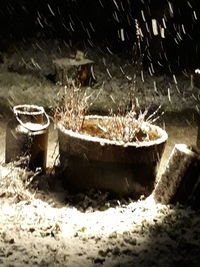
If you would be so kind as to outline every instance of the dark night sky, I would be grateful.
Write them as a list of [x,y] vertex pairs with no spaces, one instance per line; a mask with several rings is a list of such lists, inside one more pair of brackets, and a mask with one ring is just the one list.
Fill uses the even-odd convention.
[[[196,0],[178,0],[174,1],[158,0],[83,0],[61,0],[57,1],[51,0],[34,0],[30,1],[24,0],[6,0],[1,2],[1,7],[0,11],[1,27],[0,32],[6,35],[14,35],[31,34],[36,31],[40,31],[50,35],[51,34],[58,34],[70,36],[75,36],[78,32],[83,34],[79,37],[86,35],[89,38],[88,30],[90,34],[103,36],[109,32],[110,34],[118,28],[124,27],[128,33],[134,25],[134,20],[137,19],[142,23],[150,23],[152,18],[160,20],[164,17],[166,17],[166,24],[170,23],[183,24],[187,25],[188,30],[195,29],[200,13],[200,1]],[[195,21],[195,17],[194,10],[197,17],[197,21]],[[145,22],[142,15],[142,11],[145,17]]]
[[[188,50],[189,56],[185,64],[193,58],[195,62],[199,60],[200,48],[200,0],[174,0],[170,1],[164,0],[61,0],[57,1],[53,0],[29,0],[5,0],[1,1],[0,18],[0,32],[1,40],[6,39],[13,40],[37,36],[39,32],[43,38],[56,38],[68,41],[70,40],[75,43],[84,41],[91,45],[103,42],[116,51],[131,49],[136,39],[135,30],[135,20],[137,20],[142,30],[143,35],[142,40],[142,44],[143,48],[149,56],[161,61],[168,60],[176,58],[177,62],[180,58],[185,55],[185,49]],[[159,36],[154,36],[152,26],[152,19],[156,19],[158,24]],[[160,34],[161,28],[164,28],[165,39]]]

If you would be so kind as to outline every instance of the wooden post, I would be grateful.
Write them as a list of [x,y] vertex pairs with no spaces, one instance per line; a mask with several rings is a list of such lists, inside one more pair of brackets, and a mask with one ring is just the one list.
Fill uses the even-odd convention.
[[198,152],[194,148],[190,149],[187,145],[183,144],[176,144],[170,156],[165,170],[163,174],[157,184],[153,193],[154,199],[158,202],[165,204],[174,204],[177,202],[184,204],[189,202],[192,198],[199,183],[200,169],[200,156]]
[[196,114],[195,118],[196,116],[195,120],[196,118],[197,132],[196,145],[199,150],[200,148],[200,116],[199,112],[197,113]]
[[196,88],[200,88],[200,69],[196,69],[193,75],[193,86],[198,87]]

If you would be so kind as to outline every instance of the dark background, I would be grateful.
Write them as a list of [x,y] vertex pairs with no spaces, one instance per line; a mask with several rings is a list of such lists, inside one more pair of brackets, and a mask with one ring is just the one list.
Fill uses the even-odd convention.
[[[161,0],[69,0],[61,0],[57,1],[53,0],[7,0],[1,1],[0,12],[0,51],[8,49],[10,45],[17,41],[22,41],[29,38],[46,39],[52,38],[65,41],[71,45],[83,44],[93,47],[100,45],[108,48],[114,53],[130,57],[134,55],[135,51],[142,54],[147,65],[152,62],[156,68],[162,66],[181,68],[197,68],[200,63],[200,0],[175,0],[171,1]],[[152,28],[152,19],[156,19],[160,27],[164,27],[163,18],[166,24],[165,38],[153,35]],[[143,35],[140,40],[141,42],[141,51],[138,52],[135,24],[136,19],[142,30]],[[121,28],[124,32],[124,42],[121,38],[120,33]]]

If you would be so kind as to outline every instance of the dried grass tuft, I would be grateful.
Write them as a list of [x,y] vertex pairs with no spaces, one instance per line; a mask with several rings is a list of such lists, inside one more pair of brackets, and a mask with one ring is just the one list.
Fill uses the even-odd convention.
[[10,198],[15,203],[17,203],[21,201],[30,201],[33,199],[34,195],[28,188],[32,180],[32,177],[34,177],[34,175],[32,172],[28,172],[27,170],[17,167],[14,163],[11,163],[2,168],[0,180],[0,198]]
[[78,132],[80,131],[83,125],[84,120],[90,107],[94,102],[98,96],[99,94],[97,95],[93,101],[91,100],[95,92],[91,94],[87,94],[87,90],[83,93],[81,93],[80,87],[76,86],[74,81],[70,81],[63,89],[63,91],[59,92],[58,96],[58,100],[59,98],[57,109],[56,107],[54,118],[55,118],[55,122],[60,122],[64,125],[66,129],[69,129],[73,131]]
[[[150,109],[146,109],[142,112],[139,106],[138,101],[130,96],[131,100],[131,104],[128,110],[124,110],[119,108],[117,113],[110,111],[110,116],[103,118],[103,117],[91,120],[86,117],[89,109],[94,102],[94,101],[91,101],[93,94],[87,95],[87,93],[82,94],[77,86],[73,82],[65,86],[63,92],[58,95],[59,99],[59,106],[56,110],[55,115],[55,121],[63,124],[66,129],[102,138],[105,138],[110,140],[119,141],[124,143],[138,141],[138,142],[145,141],[153,140],[159,137],[156,132],[152,132],[150,124],[152,124],[159,118],[158,113],[160,107],[154,112],[148,115]],[[95,99],[98,97],[98,94]]]
[[153,124],[158,118],[159,117],[155,118],[155,116],[158,112],[160,108],[160,107],[153,113],[152,114],[148,116],[149,109],[145,109],[143,112],[139,109],[139,105],[135,103],[137,102],[136,101],[132,101],[130,110],[124,112],[120,112],[120,111],[116,114],[111,113],[110,115],[112,119],[110,124],[108,124],[107,129],[107,138],[112,140],[121,141],[125,143],[129,142],[133,142],[137,141],[137,142],[153,140],[157,138],[159,138],[158,137],[157,133],[153,132],[151,129],[151,124]]

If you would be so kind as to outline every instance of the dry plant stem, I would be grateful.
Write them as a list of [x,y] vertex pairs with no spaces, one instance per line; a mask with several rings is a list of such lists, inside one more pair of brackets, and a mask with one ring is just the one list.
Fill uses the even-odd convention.
[[94,98],[93,101],[91,100],[94,95],[97,92],[92,92],[92,93],[88,95],[86,90],[83,95],[80,92],[80,87],[77,87],[74,82],[70,82],[64,89],[64,93],[61,96],[61,103],[58,105],[62,107],[60,107],[56,110],[55,115],[55,120],[57,121],[61,121],[67,130],[68,129],[79,133],[82,128],[84,122],[85,116],[91,106],[96,100],[101,92],[101,89],[98,93]]

